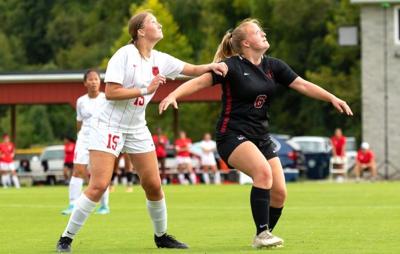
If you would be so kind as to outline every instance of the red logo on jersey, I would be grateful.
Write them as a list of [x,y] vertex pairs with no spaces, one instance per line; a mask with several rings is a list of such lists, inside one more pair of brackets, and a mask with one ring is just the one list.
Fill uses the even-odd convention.
[[153,66],[152,69],[152,73],[155,77],[156,76],[159,74],[159,68],[157,66]]
[[267,95],[261,95],[257,96],[257,97],[254,103],[254,107],[257,108],[262,108],[262,107],[264,104],[267,98]]
[[271,70],[267,70],[269,71],[266,73],[267,78],[272,80],[273,78],[273,72]]

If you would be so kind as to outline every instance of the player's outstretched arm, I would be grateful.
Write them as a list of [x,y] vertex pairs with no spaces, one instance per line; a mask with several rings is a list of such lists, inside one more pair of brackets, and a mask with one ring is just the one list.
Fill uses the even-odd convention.
[[208,72],[212,71],[218,75],[225,76],[228,70],[228,68],[226,64],[222,62],[220,63],[213,63],[201,65],[194,65],[186,63],[182,71],[182,74],[189,76],[199,76],[207,72]]
[[212,86],[212,77],[211,73],[206,73],[196,78],[190,80],[184,83],[177,88],[161,101],[159,105],[159,114],[161,114],[172,104],[177,110],[178,106],[178,105],[176,100],[180,98],[194,93],[204,88]]
[[350,107],[349,107],[345,101],[338,98],[324,89],[314,84],[313,83],[303,79],[301,77],[297,77],[289,86],[291,88],[309,97],[329,102],[341,113],[344,113],[348,115],[352,116],[353,114]]

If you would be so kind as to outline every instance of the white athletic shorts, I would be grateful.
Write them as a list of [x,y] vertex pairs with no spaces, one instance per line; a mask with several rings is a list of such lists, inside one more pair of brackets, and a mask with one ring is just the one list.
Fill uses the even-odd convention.
[[201,159],[201,164],[204,166],[214,166],[216,165],[216,161],[214,157],[215,156],[202,156]]
[[0,170],[7,171],[12,171],[16,170],[14,162],[0,162]]
[[85,134],[80,132],[78,135],[78,138],[75,146],[74,163],[75,164],[79,164],[88,165],[89,163],[89,148],[90,134]]
[[192,157],[177,156],[176,159],[176,161],[178,165],[181,164],[190,164],[192,163],[191,158]]
[[97,127],[91,129],[89,145],[89,150],[93,150],[102,151],[113,154],[118,157],[121,152],[126,153],[132,154],[139,153],[145,153],[155,151],[155,148],[151,133],[146,126],[132,133],[124,133],[120,132],[112,131],[108,129]]

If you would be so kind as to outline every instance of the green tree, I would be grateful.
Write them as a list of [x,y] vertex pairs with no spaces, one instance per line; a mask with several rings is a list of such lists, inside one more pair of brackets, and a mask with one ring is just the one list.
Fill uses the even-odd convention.
[[54,136],[52,127],[50,123],[48,114],[45,106],[19,106],[17,113],[17,137],[18,135],[17,143],[17,147],[24,148],[28,147],[35,144],[46,144],[50,143],[54,141]]
[[338,96],[346,100],[353,110],[354,116],[351,118],[342,116],[333,110],[326,111],[325,124],[329,129],[333,129],[337,127],[342,127],[347,134],[354,135],[360,140],[361,136],[361,111],[360,96],[361,92],[360,69],[360,46],[340,46],[338,43],[338,29],[342,26],[355,25],[359,23],[359,6],[350,4],[347,0],[341,0],[336,2],[332,11],[332,18],[326,24],[328,32],[323,41],[327,51],[330,52],[328,61],[315,71],[308,71],[305,76],[314,82],[322,84],[327,89],[331,91]]
[[21,45],[20,41],[17,37],[13,36],[11,36],[7,37],[0,29],[0,71],[11,71],[19,68],[19,66],[24,64],[25,63],[24,52],[22,48],[21,50]]
[[29,64],[45,63],[49,61],[53,56],[50,44],[46,39],[46,30],[50,15],[50,11],[54,3],[52,0],[26,0],[22,1],[16,0],[8,0],[3,8],[4,12],[2,13],[0,18],[3,22],[3,30],[5,34],[17,36],[20,40],[22,45],[22,51],[26,53],[26,58]]

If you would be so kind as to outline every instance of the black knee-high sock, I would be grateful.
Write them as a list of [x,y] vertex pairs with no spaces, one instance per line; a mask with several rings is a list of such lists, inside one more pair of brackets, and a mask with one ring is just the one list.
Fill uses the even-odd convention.
[[133,181],[133,172],[128,172],[126,173],[128,185],[132,185]]
[[269,228],[271,232],[277,223],[282,213],[283,207],[279,208],[270,207],[269,210]]
[[251,201],[251,207],[254,223],[255,221],[256,229],[256,233],[257,235],[262,232],[268,229],[269,221],[269,213],[270,193],[270,189],[264,189],[253,186],[251,190],[250,203]]

